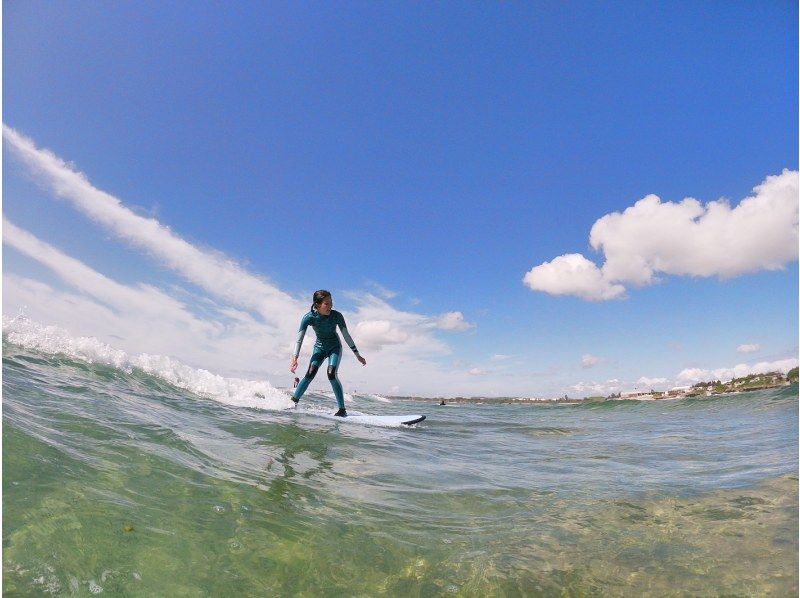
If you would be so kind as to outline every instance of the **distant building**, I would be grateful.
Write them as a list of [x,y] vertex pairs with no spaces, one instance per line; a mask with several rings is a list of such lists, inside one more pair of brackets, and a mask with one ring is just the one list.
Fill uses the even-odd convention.
[[620,398],[624,400],[627,399],[629,400],[634,399],[638,400],[645,399],[652,399],[653,397],[650,391],[630,391],[628,392],[622,392]]

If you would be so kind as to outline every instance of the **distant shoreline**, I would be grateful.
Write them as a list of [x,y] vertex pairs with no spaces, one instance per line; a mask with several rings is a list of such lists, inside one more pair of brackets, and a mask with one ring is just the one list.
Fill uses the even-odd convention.
[[774,378],[770,383],[758,377],[749,377],[745,379],[733,380],[725,384],[711,382],[705,383],[699,383],[692,387],[670,391],[645,393],[633,393],[619,396],[574,398],[564,397],[553,399],[526,397],[439,397],[393,396],[387,397],[393,400],[411,400],[441,405],[486,404],[562,405],[605,402],[610,401],[661,401],[714,396],[732,395],[755,391],[789,387],[797,384],[797,379],[789,380],[782,377],[780,381]]

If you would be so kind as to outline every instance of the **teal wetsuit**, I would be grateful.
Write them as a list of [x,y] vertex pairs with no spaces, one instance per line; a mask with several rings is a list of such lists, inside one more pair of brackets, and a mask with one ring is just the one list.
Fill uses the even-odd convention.
[[339,409],[344,409],[344,399],[342,386],[338,379],[337,372],[338,365],[341,358],[341,343],[335,327],[339,327],[346,342],[357,357],[359,353],[347,329],[343,315],[334,309],[329,316],[322,315],[315,308],[302,317],[294,352],[294,358],[298,357],[307,328],[311,325],[317,336],[308,371],[296,388],[292,399],[298,402],[315,376],[322,362],[327,358],[329,362],[327,374],[335,395]]

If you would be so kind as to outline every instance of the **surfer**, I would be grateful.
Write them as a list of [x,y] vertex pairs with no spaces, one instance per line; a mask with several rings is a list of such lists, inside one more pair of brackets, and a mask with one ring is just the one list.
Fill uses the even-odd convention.
[[347,329],[343,315],[332,308],[333,303],[331,293],[325,289],[314,292],[311,310],[303,316],[289,370],[294,374],[298,365],[298,358],[307,328],[310,324],[317,336],[308,370],[304,377],[296,386],[291,400],[296,405],[315,376],[321,364],[328,358],[327,375],[333,389],[339,410],[334,415],[342,417],[346,417],[343,388],[338,379],[337,370],[341,358],[342,346],[335,327],[339,327],[346,342],[362,365],[366,365],[366,361],[360,354]]

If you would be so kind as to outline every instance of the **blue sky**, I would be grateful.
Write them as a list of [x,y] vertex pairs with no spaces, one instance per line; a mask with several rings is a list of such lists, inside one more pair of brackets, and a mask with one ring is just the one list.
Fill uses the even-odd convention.
[[387,394],[584,396],[651,386],[666,388],[710,376],[787,364],[797,358],[798,15],[796,3],[393,3],[58,3],[30,1],[3,3],[3,230],[4,316],[24,310],[33,320],[101,340],[126,351],[169,355],[195,367],[286,385],[293,334],[314,289],[329,288],[369,364],[363,369],[350,357],[340,372],[345,387]]

